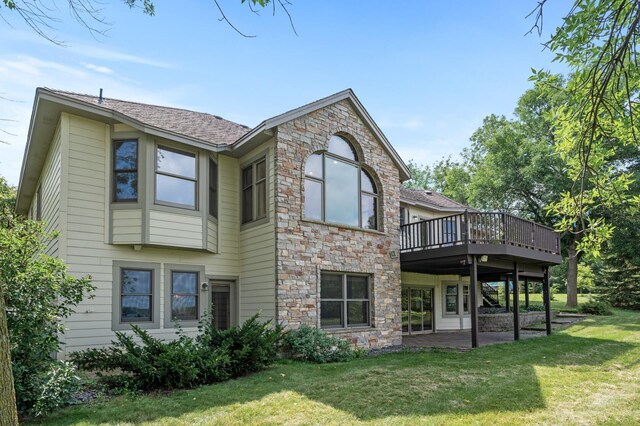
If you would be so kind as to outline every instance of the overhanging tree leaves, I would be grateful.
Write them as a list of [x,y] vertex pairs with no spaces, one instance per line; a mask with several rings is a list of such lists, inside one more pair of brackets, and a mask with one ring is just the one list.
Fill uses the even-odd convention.
[[[640,198],[629,191],[633,179],[631,174],[619,160],[628,146],[638,146],[639,127],[638,118],[638,95],[640,87],[640,67],[638,63],[638,45],[640,41],[640,0],[577,0],[546,46],[556,54],[555,60],[566,63],[573,72],[566,88],[572,101],[555,109],[556,150],[567,164],[567,175],[573,184],[550,209],[561,218],[556,226],[563,231],[582,235],[577,249],[598,255],[602,244],[612,237],[613,227],[603,216],[597,217],[590,214],[595,209],[613,209],[640,205]],[[538,6],[536,26],[541,29],[542,10],[547,0],[541,0]],[[535,71],[534,77],[540,81],[547,79],[548,73]]]

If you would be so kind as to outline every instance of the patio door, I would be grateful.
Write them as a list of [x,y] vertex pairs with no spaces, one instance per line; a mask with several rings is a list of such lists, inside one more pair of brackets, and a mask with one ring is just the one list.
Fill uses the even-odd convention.
[[433,331],[433,289],[429,288],[415,288],[407,287],[402,289],[402,332],[406,334],[428,333]]

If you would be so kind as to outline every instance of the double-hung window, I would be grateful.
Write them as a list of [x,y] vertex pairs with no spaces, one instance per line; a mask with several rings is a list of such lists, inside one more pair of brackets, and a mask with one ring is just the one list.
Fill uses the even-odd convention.
[[321,328],[340,328],[369,326],[370,322],[370,291],[369,276],[355,274],[321,273]]
[[154,313],[153,308],[153,270],[147,269],[122,268],[120,280],[121,289],[120,294],[120,322],[152,322]]
[[120,140],[114,141],[113,146],[113,202],[136,202],[138,199],[138,140]]
[[196,209],[197,195],[197,155],[193,153],[181,151],[161,146],[158,146],[156,150],[155,178],[155,199],[156,203],[185,208]]
[[262,158],[248,165],[242,169],[242,224],[265,218],[267,215],[267,178],[266,159]]
[[198,320],[199,304],[198,285],[199,279],[198,272],[190,271],[171,271],[171,319],[176,320]]

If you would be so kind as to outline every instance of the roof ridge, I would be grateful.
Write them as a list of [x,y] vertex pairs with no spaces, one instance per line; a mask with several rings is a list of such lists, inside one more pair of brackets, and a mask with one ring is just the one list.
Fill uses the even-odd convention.
[[[221,120],[249,129],[252,129],[249,126],[226,119],[218,115],[212,114],[206,112],[191,110],[193,109],[180,108],[169,106],[155,104],[149,103],[138,102],[115,98],[105,97],[101,97],[105,100],[117,101],[133,105],[143,105],[153,107],[173,110],[205,115]],[[61,94],[65,94],[89,97],[98,100],[99,96],[90,95],[85,93],[81,93],[69,91],[55,89],[47,87],[44,87],[44,89],[55,93]]]

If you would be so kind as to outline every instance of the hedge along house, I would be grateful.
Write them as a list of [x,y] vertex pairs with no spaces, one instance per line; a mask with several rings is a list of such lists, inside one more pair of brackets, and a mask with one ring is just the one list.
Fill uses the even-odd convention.
[[198,320],[212,307],[216,326],[225,328],[239,323],[258,312],[263,319],[272,319],[290,328],[307,324],[347,338],[362,347],[375,348],[401,344],[403,334],[473,328],[475,307],[482,299],[477,285],[478,277],[507,277],[518,263],[514,278],[527,274],[543,275],[547,265],[559,262],[557,235],[536,225],[531,245],[514,237],[516,218],[487,222],[482,215],[439,195],[401,189],[401,182],[410,177],[405,165],[352,91],[346,90],[262,122],[252,129],[215,116],[191,111],[39,88],[36,94],[18,193],[16,212],[46,221],[48,231],[61,231],[47,246],[47,254],[65,259],[73,275],[92,275],[96,297],[84,301],[67,321],[62,358],[70,351],[110,344],[116,331],[139,325],[159,337],[174,338],[176,319],[188,333],[195,333]]

